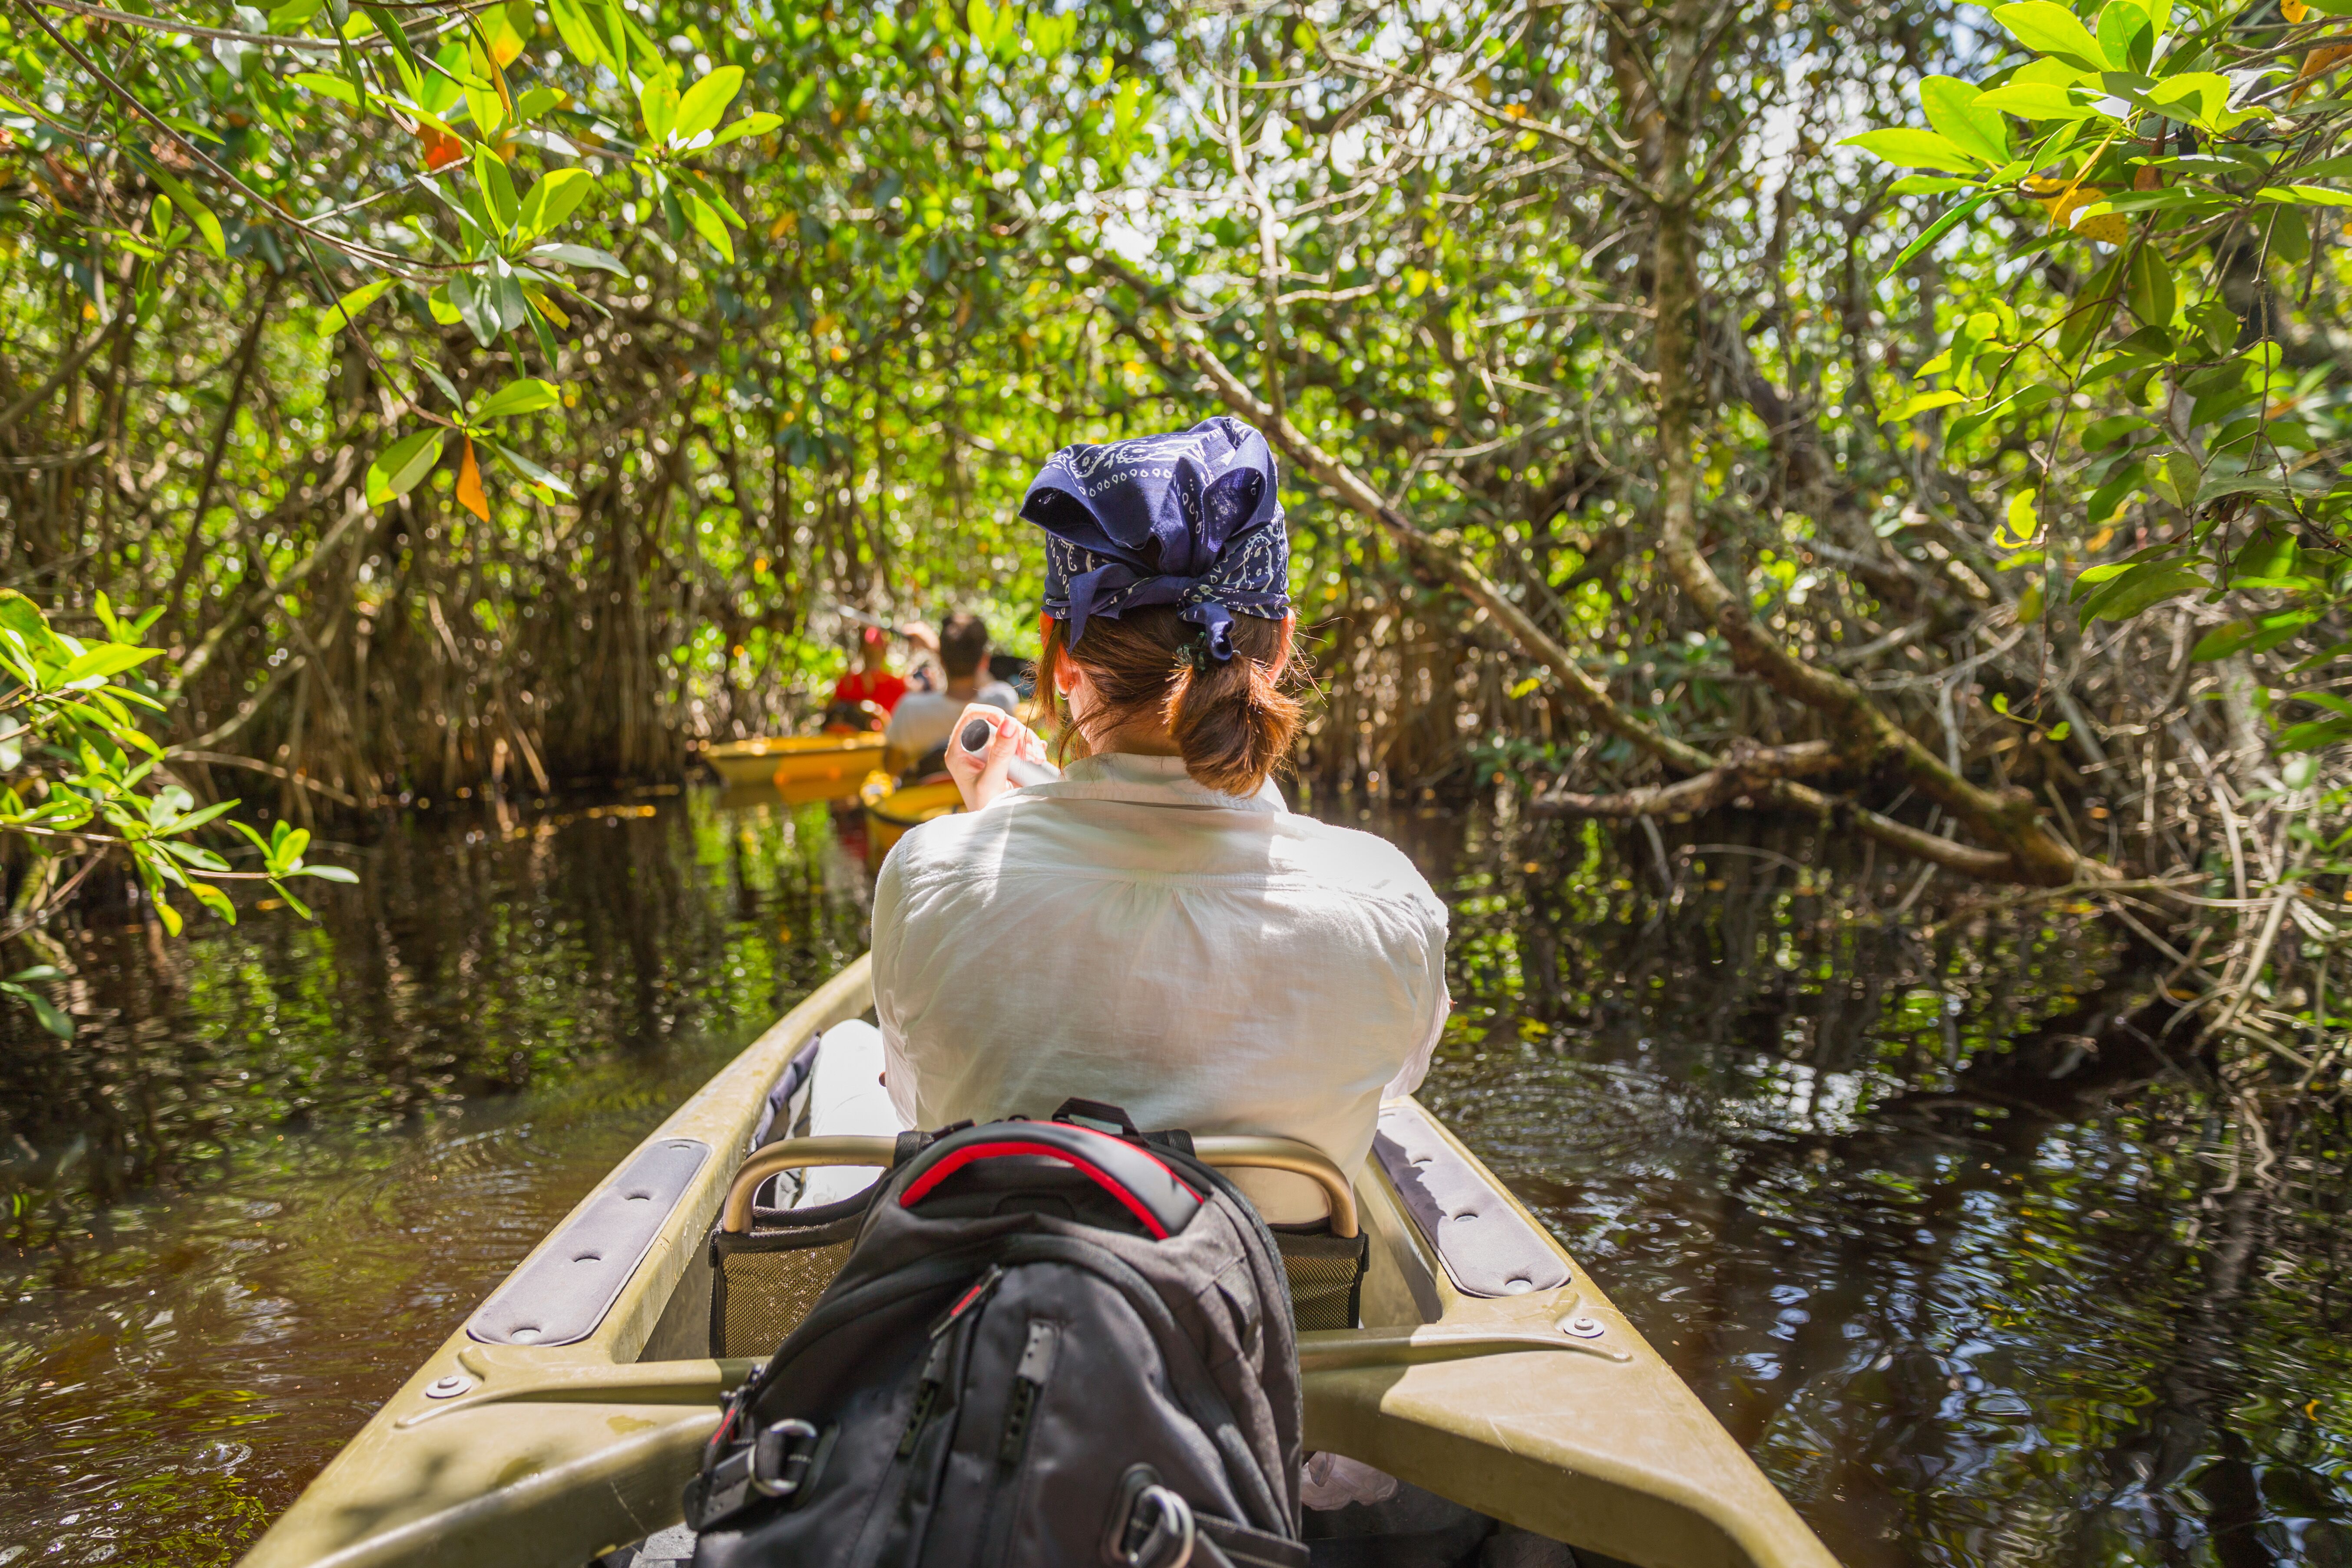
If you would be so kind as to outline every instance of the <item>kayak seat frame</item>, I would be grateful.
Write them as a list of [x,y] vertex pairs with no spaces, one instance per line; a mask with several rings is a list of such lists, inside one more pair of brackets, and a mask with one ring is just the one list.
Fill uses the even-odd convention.
[[[883,1137],[817,1136],[779,1140],[756,1150],[737,1168],[709,1240],[710,1287],[708,1353],[717,1357],[765,1356],[799,1325],[846,1259],[875,1188],[841,1201],[807,1209],[770,1208],[757,1203],[761,1189],[782,1173],[825,1167],[888,1167],[895,1154],[895,1141]],[[1273,1227],[1286,1268],[1297,1326],[1303,1330],[1351,1329],[1360,1322],[1362,1285],[1370,1260],[1369,1237],[1360,1232],[1353,1189],[1333,1163],[1309,1145],[1279,1137],[1230,1136],[1195,1139],[1196,1153],[1213,1167],[1280,1170],[1313,1180],[1325,1194],[1328,1219],[1314,1225]]]

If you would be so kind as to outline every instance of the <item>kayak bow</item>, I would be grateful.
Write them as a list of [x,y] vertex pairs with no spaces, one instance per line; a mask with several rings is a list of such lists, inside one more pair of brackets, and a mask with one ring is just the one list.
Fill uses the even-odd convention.
[[[710,1355],[711,1232],[788,1062],[815,1034],[871,1006],[870,959],[861,956],[719,1071],[597,1186],[372,1418],[247,1556],[249,1568],[580,1568],[593,1555],[675,1524],[724,1391],[749,1374],[752,1361]],[[1358,1327],[1300,1331],[1307,1447],[1347,1455],[1506,1523],[1641,1568],[1834,1568],[1835,1562],[1745,1453],[1579,1266],[1434,1116],[1411,1099],[1384,1106],[1375,1153],[1353,1177],[1353,1221],[1371,1237]],[[1202,1140],[1204,1158],[1322,1166],[1327,1184],[1347,1181],[1302,1144],[1240,1138]]]

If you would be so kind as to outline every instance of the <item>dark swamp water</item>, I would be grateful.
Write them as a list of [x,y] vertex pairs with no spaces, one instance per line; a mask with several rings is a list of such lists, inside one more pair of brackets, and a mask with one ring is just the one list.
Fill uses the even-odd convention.
[[[1633,841],[1625,860],[1591,829],[1431,815],[1382,820],[1454,904],[1456,1024],[1424,1095],[1557,1230],[1850,1564],[2352,1563],[2352,1404],[2338,1125],[2280,1125],[2251,1153],[2206,1096],[2110,1018],[2133,962],[2081,910],[2046,905],[1975,915],[1864,864],[1824,874],[1801,836],[1734,847]],[[863,943],[865,874],[819,807],[739,806],[688,793],[539,816],[413,818],[349,855],[363,885],[322,890],[320,925],[259,914],[165,952],[135,927],[76,935],[84,1037],[68,1047],[0,1018],[0,1186],[8,1212],[0,1327],[0,1564],[227,1563],[541,1234],[677,1100]]]

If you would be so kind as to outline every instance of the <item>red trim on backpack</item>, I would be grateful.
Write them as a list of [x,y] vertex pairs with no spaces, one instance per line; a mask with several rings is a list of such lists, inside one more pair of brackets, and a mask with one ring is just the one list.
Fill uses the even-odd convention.
[[[1066,1163],[1086,1174],[1138,1218],[1154,1239],[1166,1239],[1170,1233],[1142,1200],[1101,1168],[1067,1151],[1041,1142],[1011,1140],[966,1145],[947,1154],[906,1188],[900,1198],[901,1207],[910,1208],[954,1172],[982,1159],[1019,1155],[1043,1156]],[[1171,1180],[1198,1202],[1201,1197],[1155,1157],[1139,1149],[1169,1174]]]

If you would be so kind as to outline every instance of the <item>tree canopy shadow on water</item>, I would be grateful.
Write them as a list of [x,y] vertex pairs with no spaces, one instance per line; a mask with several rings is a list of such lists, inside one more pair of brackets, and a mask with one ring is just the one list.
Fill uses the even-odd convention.
[[1452,868],[1457,1015],[1424,1095],[1558,1231],[1853,1568],[1916,1563],[2332,1563],[2352,1562],[2342,1187],[2347,1140],[2341,1119],[2300,1103],[2247,1123],[2175,1030],[2163,963],[2083,908],[2051,900],[2004,908],[1922,901],[1909,869],[1878,877],[1859,848],[1791,831],[1719,843],[1735,830],[1700,820],[1676,838],[1424,818],[1398,825],[1428,868]]
[[[1451,904],[1455,1018],[1424,1094],[1562,1237],[1850,1564],[2352,1563],[2342,1206],[2344,1128],[2312,1108],[2252,1128],[2234,1116],[2201,1062],[2167,1044],[2163,969],[2065,900],[1966,906],[1843,845],[1700,823],[1648,835],[1454,812],[1361,818],[1343,796],[1317,808],[1403,843]],[[316,928],[260,921],[211,932],[160,964],[139,925],[94,921],[67,934],[80,971],[74,1048],[27,1032],[0,1047],[0,1186],[11,1203],[10,1306],[0,1307],[0,1447],[26,1483],[0,1510],[0,1548],[70,1540],[55,1561],[207,1563],[231,1559],[449,1327],[609,1165],[735,1047],[863,946],[863,873],[817,809],[740,811],[666,795],[563,807],[537,821],[436,814],[374,845],[362,886],[331,890]]]

